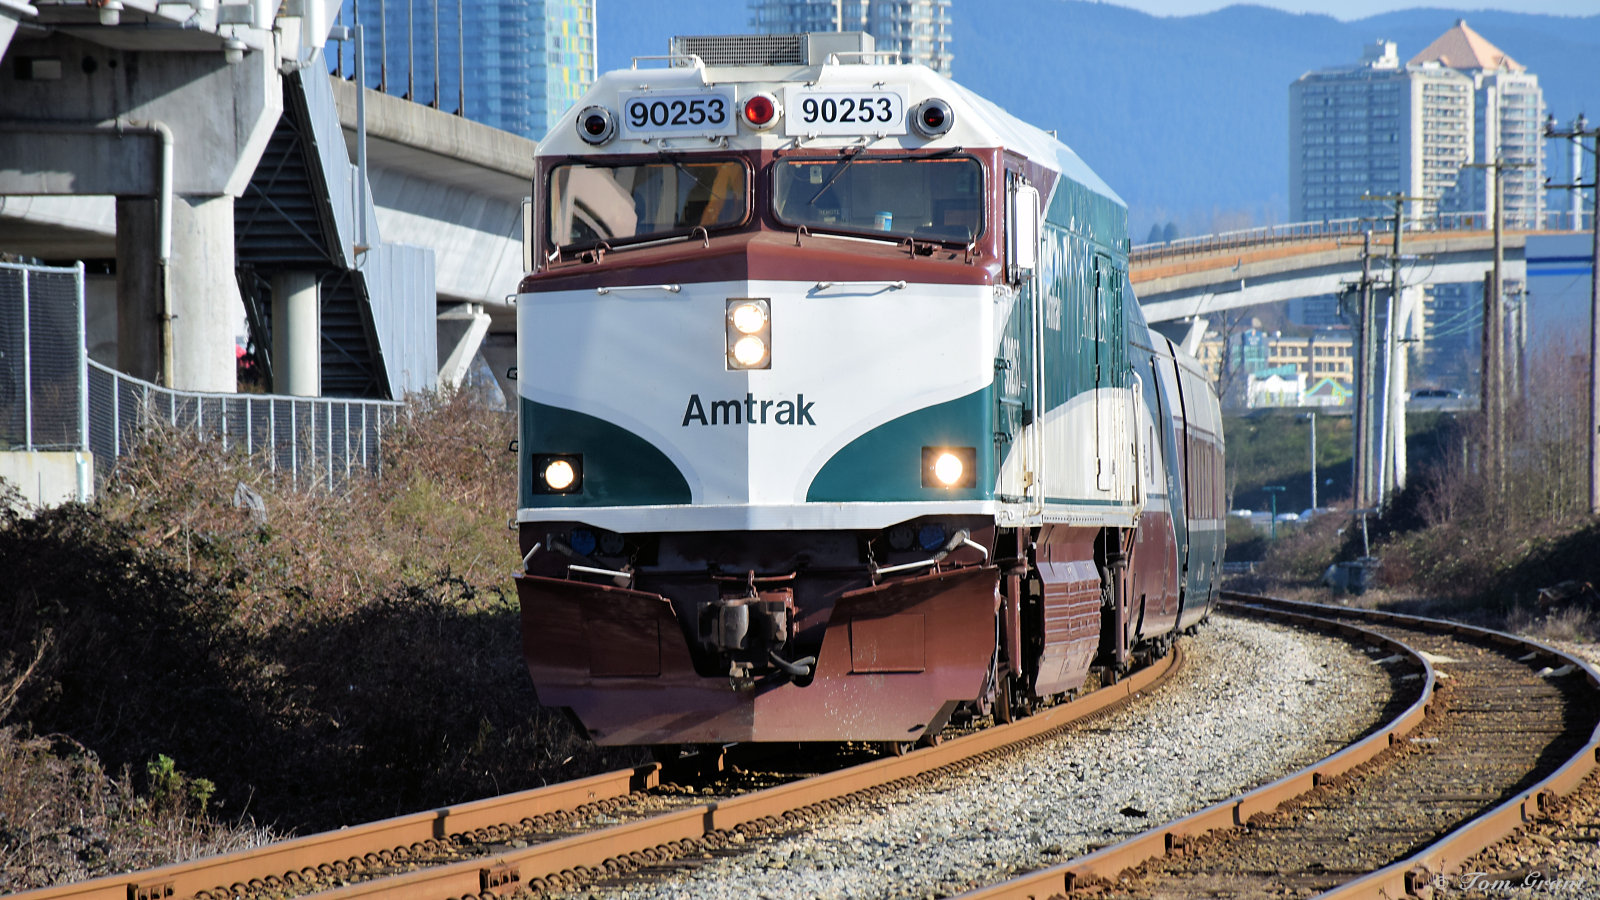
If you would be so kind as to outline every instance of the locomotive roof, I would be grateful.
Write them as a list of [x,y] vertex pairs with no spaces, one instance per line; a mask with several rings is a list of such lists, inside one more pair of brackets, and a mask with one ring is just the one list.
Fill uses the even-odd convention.
[[[636,92],[694,91],[732,85],[739,102],[760,91],[776,95],[781,101],[785,88],[804,87],[816,90],[866,90],[903,86],[907,89],[908,108],[931,97],[946,101],[955,115],[949,132],[929,139],[907,129],[904,134],[809,136],[801,139],[805,149],[840,149],[861,143],[864,137],[870,150],[958,147],[1000,147],[1016,153],[1125,207],[1124,201],[1069,147],[1048,133],[1021,120],[989,100],[920,64],[831,63],[822,65],[742,66],[677,65],[663,68],[634,68],[603,73],[538,146],[537,155],[617,155],[650,153],[667,149],[682,152],[720,148],[720,139],[673,137],[653,141],[630,139],[621,134],[602,146],[589,145],[578,136],[577,119],[590,106],[602,106],[620,118],[623,95],[637,96]],[[796,138],[784,134],[783,123],[764,132],[742,127],[726,143],[735,150],[795,146]]]

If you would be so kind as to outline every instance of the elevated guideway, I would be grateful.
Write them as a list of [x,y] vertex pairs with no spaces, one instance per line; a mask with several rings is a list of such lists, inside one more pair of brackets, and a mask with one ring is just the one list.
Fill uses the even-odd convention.
[[[1347,220],[1274,226],[1133,247],[1129,274],[1147,318],[1154,323],[1196,319],[1229,310],[1337,292],[1361,278],[1364,232],[1372,231],[1372,273],[1386,279],[1392,231],[1369,220]],[[1403,230],[1401,283],[1408,289],[1434,284],[1480,282],[1493,265],[1493,235],[1481,213],[1435,220],[1446,227]],[[1523,280],[1526,276],[1525,246],[1528,235],[1557,232],[1505,230],[1502,235],[1504,280]]]
[[0,252],[53,261],[89,261],[90,342],[97,358],[130,375],[181,389],[228,392],[236,389],[235,339],[243,309],[274,389],[287,394],[395,398],[437,383],[432,252],[381,236],[364,180],[348,158],[322,55],[338,0],[218,2],[33,0],[8,4],[0,25],[0,164]]

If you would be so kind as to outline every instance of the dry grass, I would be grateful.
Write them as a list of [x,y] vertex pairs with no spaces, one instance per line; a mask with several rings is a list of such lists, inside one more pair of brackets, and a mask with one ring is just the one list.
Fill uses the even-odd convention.
[[[600,753],[578,739],[560,714],[539,707],[521,659],[517,606],[510,575],[518,557],[508,519],[515,506],[514,420],[454,396],[416,402],[387,446],[383,479],[359,479],[339,490],[294,490],[243,459],[179,435],[155,431],[116,471],[93,506],[68,505],[30,518],[0,512],[0,693],[0,890],[17,890],[154,863],[158,847],[175,857],[227,850],[279,831],[309,832],[528,787],[634,761],[634,756]],[[265,500],[265,522],[233,504],[241,483]]]

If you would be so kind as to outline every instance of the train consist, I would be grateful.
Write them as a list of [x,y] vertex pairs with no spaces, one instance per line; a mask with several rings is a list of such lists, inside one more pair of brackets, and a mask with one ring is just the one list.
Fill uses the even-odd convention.
[[1147,326],[1127,279],[1127,206],[1067,146],[929,69],[884,60],[863,34],[678,38],[675,55],[604,75],[537,150],[538,179],[525,228],[530,270],[518,293],[521,600],[525,659],[543,705],[567,708],[596,743],[674,745],[730,741],[875,741],[897,746],[933,737],[954,718],[1018,715],[1042,699],[1079,688],[1095,666],[1116,674],[1206,616],[1215,602],[1222,552],[1223,447],[1218,403],[1195,362]]

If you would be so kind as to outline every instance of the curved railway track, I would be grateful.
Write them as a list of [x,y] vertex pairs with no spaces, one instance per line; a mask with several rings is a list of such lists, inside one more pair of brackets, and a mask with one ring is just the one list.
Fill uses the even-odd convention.
[[1514,636],[1439,620],[1230,595],[1234,610],[1330,628],[1405,652],[1410,646],[1425,662],[1417,678],[1421,694],[1406,712],[1354,746],[1277,782],[1062,865],[964,895],[985,900],[1076,895],[1160,897],[1249,896],[1398,897],[1427,895],[1435,884],[1448,885],[1467,859],[1541,815],[1542,809],[1576,788],[1600,763],[1600,678],[1592,668],[1547,646]]
[[[1112,896],[1310,895],[1393,898],[1419,892],[1574,788],[1600,761],[1600,678],[1586,665],[1533,642],[1455,624],[1377,613],[1232,596],[1235,611],[1336,631],[1411,668],[1399,683],[1415,690],[1409,707],[1355,745],[1272,784],[1069,862],[963,895],[970,898],[1043,897],[1089,892]],[[276,844],[250,851],[20,895],[28,900],[202,898],[489,897],[573,887],[682,860],[736,852],[747,836],[795,829],[812,817],[1038,741],[1151,690],[1172,673],[1181,657],[1176,653],[1126,681],[1017,722],[965,736],[925,750],[714,800],[660,792],[661,767],[649,766]]]
[[541,789],[291,840],[247,851],[17,895],[22,900],[130,900],[274,898],[430,898],[492,896],[576,886],[601,878],[743,843],[746,836],[789,827],[848,802],[899,789],[929,777],[1047,739],[1074,724],[1109,711],[1164,683],[1181,664],[1181,651],[1176,651],[1123,681],[1007,725],[987,729],[903,756],[891,757],[710,802],[690,796],[674,798],[651,791],[662,783],[660,765],[609,773]]

